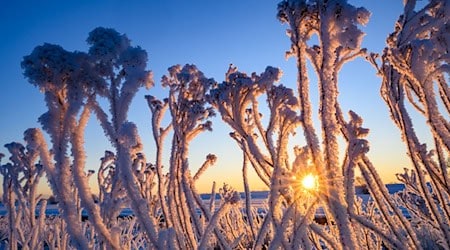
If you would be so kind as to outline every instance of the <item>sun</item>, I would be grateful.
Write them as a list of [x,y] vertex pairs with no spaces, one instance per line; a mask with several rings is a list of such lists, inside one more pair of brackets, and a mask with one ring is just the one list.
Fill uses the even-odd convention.
[[317,190],[318,186],[318,178],[316,175],[312,174],[308,174],[304,176],[301,181],[301,184],[304,189],[308,191],[312,191]]

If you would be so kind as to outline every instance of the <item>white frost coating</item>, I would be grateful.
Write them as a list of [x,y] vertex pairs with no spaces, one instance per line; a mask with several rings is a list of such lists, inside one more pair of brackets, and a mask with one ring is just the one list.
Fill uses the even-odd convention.
[[[169,211],[166,202],[162,202],[166,199],[166,191],[167,177],[163,173],[162,167],[163,149],[164,140],[168,134],[172,127],[171,123],[164,128],[161,125],[162,120],[169,106],[168,103],[168,99],[164,99],[164,101],[161,101],[150,95],[145,96],[150,110],[152,114],[152,118],[151,122],[152,131],[156,146],[156,159],[155,166],[157,174],[158,180],[158,194],[161,205],[162,212],[164,217],[165,218],[169,218]],[[167,228],[170,228],[172,225],[170,220],[166,219],[165,222]]]
[[114,146],[117,147],[117,133],[120,128],[121,124],[127,120],[127,112],[132,100],[139,88],[144,87],[149,88],[153,85],[152,72],[146,70],[146,65],[148,57],[146,51],[138,47],[132,47],[129,40],[126,35],[121,34],[112,29],[99,27],[90,32],[87,42],[91,45],[89,52],[94,64],[95,73],[102,78],[108,80],[103,83],[105,91],[95,93],[101,96],[106,96],[109,103],[110,119],[109,122],[105,111],[101,108],[97,102],[91,102],[102,127]]
[[150,217],[148,212],[149,210],[148,203],[141,195],[137,186],[134,174],[131,167],[132,163],[133,155],[140,151],[141,147],[140,143],[140,139],[137,134],[137,128],[133,123],[129,122],[123,124],[121,129],[119,131],[119,136],[118,138],[121,143],[119,143],[117,159],[117,163],[118,167],[121,171],[122,177],[122,181],[124,182],[124,186],[127,190],[131,201],[131,206],[140,223],[147,233],[150,240],[154,247],[158,247],[157,234],[156,225],[155,227],[154,219]]
[[[347,205],[353,205],[349,197],[346,201],[344,187],[347,186],[351,196],[353,185],[352,167],[349,166],[348,178],[343,178],[342,165],[339,161],[340,152],[337,141],[340,135],[346,136],[343,119],[337,115],[341,112],[337,98],[338,94],[337,81],[339,71],[344,63],[364,53],[365,50],[360,49],[363,34],[357,26],[367,24],[370,13],[363,8],[356,8],[344,1],[323,2],[319,1],[282,1],[278,6],[278,18],[283,22],[288,23],[291,28],[288,32],[292,45],[289,55],[297,57],[298,77],[298,89],[301,117],[301,122],[303,126],[306,141],[312,156],[312,161],[321,179],[323,193],[319,193],[324,206],[328,207],[337,226],[340,241],[343,248],[356,248],[358,244],[356,237],[347,213]],[[309,99],[309,83],[306,71],[307,59],[310,60],[319,80],[318,84],[320,100],[319,114],[322,131],[322,147],[319,146],[318,139],[312,121],[312,111]],[[313,34],[317,35],[319,44],[315,45],[308,45],[308,41]],[[351,155],[345,157],[347,164],[357,160],[357,155]]]
[[[387,38],[387,45],[381,58],[381,64],[372,58],[372,62],[379,72],[382,78],[382,96],[390,110],[393,120],[400,130],[416,174],[414,179],[409,179],[407,175],[398,175],[399,180],[405,183],[407,190],[412,193],[404,192],[404,196],[399,201],[400,205],[407,208],[412,217],[412,226],[416,227],[420,223],[421,227],[434,228],[432,235],[427,235],[422,231],[416,230],[417,236],[421,241],[421,247],[442,248],[450,248],[450,208],[448,204],[448,197],[450,188],[446,160],[450,152],[450,136],[448,122],[445,117],[449,114],[448,70],[450,41],[449,32],[449,1],[430,1],[418,9],[415,1],[405,1],[404,12],[397,22],[395,31]],[[426,120],[434,141],[434,145],[426,145],[421,142],[415,131],[413,121],[406,106],[410,102],[418,113],[423,115]],[[412,194],[422,199],[427,211],[424,215],[423,209],[417,209],[409,203]],[[441,239],[430,246],[430,237]],[[429,151],[426,146],[431,147]]]
[[[39,182],[44,173],[43,166],[38,162],[39,152],[31,147],[24,147],[21,143],[13,142],[5,145],[10,154],[9,162],[3,165],[0,164],[0,173],[3,177],[3,197],[2,201],[6,208],[9,230],[7,234],[10,248],[15,250],[18,245],[26,248],[33,249],[43,247],[41,236],[37,233],[41,230],[45,230],[42,222],[45,217],[44,213],[35,214],[38,204],[45,209],[45,202],[37,192]],[[0,158],[4,155],[0,155]]]
[[36,47],[30,55],[25,57],[22,63],[25,77],[29,79],[31,83],[39,87],[44,93],[48,111],[43,115],[39,119],[44,129],[49,134],[53,144],[52,149],[54,156],[54,166],[51,170],[50,182],[52,183],[53,190],[60,202],[61,213],[63,217],[67,222],[68,230],[71,235],[74,245],[81,248],[88,248],[88,245],[83,236],[77,205],[71,173],[71,165],[67,156],[70,135],[74,128],[77,114],[81,108],[84,96],[92,87],[89,82],[78,82],[77,77],[82,73],[89,71],[84,69],[86,65],[78,61],[79,57],[79,53],[68,52],[56,45],[44,44],[45,45]]
[[248,169],[249,161],[247,157],[244,152],[243,157],[243,166],[242,170],[243,180],[245,195],[245,211],[249,222],[248,223],[250,227],[252,235],[252,240],[255,241],[256,239],[256,229],[254,219],[251,213],[251,195],[250,188],[248,182],[248,173],[247,175]]
[[[55,161],[54,166],[47,154],[40,156],[45,156],[48,164],[46,168],[52,188],[60,202],[63,218],[65,218],[75,246],[87,249],[88,244],[82,235],[79,215],[80,211],[77,207],[78,200],[74,197],[78,193],[89,214],[93,217],[94,227],[102,234],[102,238],[115,248],[119,248],[117,237],[113,242],[107,227],[114,226],[107,218],[108,226],[102,221],[98,206],[94,204],[84,171],[85,164],[83,146],[83,132],[92,108],[98,116],[101,124],[113,145],[117,146],[117,134],[119,127],[125,122],[129,104],[140,86],[150,87],[152,83],[152,77],[151,72],[145,70],[147,58],[146,52],[138,47],[131,47],[128,38],[111,29],[97,28],[89,34],[88,43],[92,45],[88,54],[81,52],[69,52],[56,45],[45,44],[37,47],[29,56],[24,57],[22,64],[24,75],[44,92],[48,110],[39,120],[44,128],[49,134],[53,145],[52,149]],[[110,102],[111,123],[104,111],[95,100],[96,95],[107,97]],[[113,197],[114,205],[110,211],[102,214],[116,214],[121,202],[119,197]],[[73,163],[67,155],[70,147],[72,151]],[[79,113],[83,105],[87,105],[80,117],[77,122]],[[103,80],[110,79],[111,83]],[[120,72],[115,76],[118,68]]]
[[[211,103],[219,112],[223,121],[230,125],[233,130],[231,136],[246,153],[257,173],[264,182],[269,186],[270,173],[273,167],[272,158],[264,153],[258,146],[257,137],[261,136],[268,151],[273,154],[276,150],[272,138],[272,132],[281,126],[277,124],[284,122],[279,119],[282,113],[288,114],[290,109],[296,106],[296,102],[292,96],[292,92],[282,86],[274,87],[273,83],[281,77],[281,70],[271,67],[267,67],[265,71],[259,75],[252,73],[251,78],[244,73],[238,71],[236,67],[231,64],[226,75],[226,81],[218,85],[211,90],[209,98]],[[269,103],[282,106],[274,106],[271,108],[275,115],[270,117],[269,127],[264,129],[261,123],[261,115],[258,109],[258,105],[257,98],[264,93],[267,93]],[[289,114],[286,118],[286,123],[295,123],[298,118],[293,114]],[[278,112],[278,108],[281,108],[282,112]],[[291,127],[286,128],[289,132]]]
[[86,156],[83,148],[84,140],[84,131],[88,121],[90,112],[89,108],[86,107],[81,114],[79,123],[76,127],[71,140],[72,145],[73,167],[73,173],[75,186],[78,188],[78,192],[83,206],[86,210],[91,221],[96,229],[101,235],[107,246],[113,249],[120,249],[119,240],[118,236],[114,238],[108,230],[107,226],[101,218],[99,206],[94,203],[94,197],[88,182],[89,176],[85,173],[84,168],[86,164]]
[[[167,102],[171,117],[171,127],[174,131],[169,172],[169,179],[167,189],[167,206],[175,209],[168,210],[168,225],[173,225],[178,241],[179,247],[185,247],[186,244],[191,247],[197,247],[197,243],[203,232],[202,222],[198,218],[196,211],[196,198],[198,195],[190,176],[189,163],[188,159],[190,142],[203,131],[211,130],[211,121],[208,119],[213,116],[214,112],[212,108],[207,106],[206,95],[214,81],[205,77],[202,72],[197,69],[195,65],[176,65],[168,68],[169,74],[162,77],[162,85],[169,88],[169,96]],[[194,177],[196,180],[210,163],[215,160],[215,157],[210,157],[206,160],[208,164],[204,165]],[[152,109],[156,112],[160,102],[150,98],[149,96],[148,101]],[[161,118],[155,117],[154,123],[158,124]],[[160,131],[164,133],[168,127]],[[158,134],[157,130],[153,134]]]
[[223,201],[221,205],[218,209],[214,214],[210,220],[202,235],[202,238],[199,245],[198,249],[204,249],[212,247],[209,243],[210,234],[212,234],[213,230],[217,225],[219,223],[219,219],[226,214],[233,204],[234,205],[240,201],[240,197],[239,193],[235,191],[227,185],[225,183],[221,190],[221,194]]
[[208,154],[206,157],[206,160],[202,165],[194,176],[193,179],[194,182],[198,180],[202,174],[206,171],[209,166],[214,165],[217,159],[217,157],[216,156],[212,154]]
[[[108,199],[103,201],[103,216],[106,221],[112,220],[107,216],[117,216],[127,199],[123,189],[133,193],[129,196],[133,205],[136,214],[149,235],[152,242],[156,245],[156,232],[152,221],[147,211],[142,195],[148,196],[148,185],[144,183],[138,187],[134,180],[135,171],[130,171],[130,166],[124,165],[132,159],[125,159],[121,157],[133,157],[141,150],[142,146],[135,125],[127,121],[127,112],[133,98],[141,87],[149,88],[153,85],[152,72],[146,70],[148,57],[146,51],[138,47],[132,47],[128,38],[112,29],[102,28],[96,28],[89,35],[87,40],[90,45],[89,54],[93,59],[97,74],[108,80],[105,84],[108,90],[103,93],[97,93],[101,96],[106,96],[109,103],[109,112],[110,118],[100,105],[95,100],[88,102],[93,108],[105,133],[115,149],[118,157],[114,171],[108,171],[109,184],[110,190],[104,190]],[[140,176],[147,179],[142,174],[148,175],[142,171]],[[151,182],[151,177],[144,182]],[[130,152],[119,152],[127,149]],[[121,176],[124,171],[125,179]],[[113,228],[115,223],[111,221]]]

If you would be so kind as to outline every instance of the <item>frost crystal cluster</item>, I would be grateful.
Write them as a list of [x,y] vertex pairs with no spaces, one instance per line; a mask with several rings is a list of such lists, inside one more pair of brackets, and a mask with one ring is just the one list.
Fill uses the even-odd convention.
[[[151,131],[155,144],[151,151],[154,163],[147,160],[137,126],[127,118],[130,105],[138,90],[154,86],[153,73],[147,69],[148,53],[138,46],[133,46],[127,36],[109,28],[96,28],[88,35],[89,52],[67,51],[59,45],[44,44],[37,47],[21,61],[25,77],[43,93],[47,111],[38,118],[43,128],[30,128],[24,132],[24,144],[13,142],[5,145],[10,156],[6,163],[0,161],[3,195],[2,200],[7,212],[0,220],[0,245],[13,249],[337,249],[450,249],[450,180],[448,167],[450,154],[450,91],[449,87],[450,7],[448,1],[430,0],[419,8],[413,0],[404,0],[404,12],[397,21],[394,32],[388,36],[386,47],[381,54],[371,53],[360,46],[364,35],[361,28],[369,22],[370,12],[363,7],[355,7],[344,0],[327,1],[285,0],[278,4],[278,19],[288,26],[287,34],[292,44],[285,56],[295,58],[298,71],[296,89],[280,83],[283,70],[269,66],[261,73],[246,74],[231,64],[221,83],[207,77],[194,65],[173,65],[160,81],[169,93],[162,99],[149,94],[145,96],[150,113]],[[352,110],[343,110],[338,100],[340,71],[345,64],[358,57],[365,58],[376,70],[381,79],[381,96],[389,108],[393,122],[399,128],[413,167],[396,176],[407,188],[393,196],[389,193],[368,156],[369,144],[362,118]],[[230,136],[242,153],[242,180],[245,191],[241,194],[225,183],[220,189],[213,183],[209,201],[201,197],[195,185],[205,172],[219,160],[214,154],[207,154],[201,166],[192,166],[190,151],[192,143],[201,133],[213,130],[212,117],[217,115],[230,128]],[[85,130],[91,116],[95,116],[112,148],[100,159],[97,175],[86,167]],[[269,189],[265,209],[253,207],[248,172],[252,170]],[[37,186],[45,175],[57,202],[58,216],[49,216],[47,201],[39,195]],[[434,145],[423,144],[416,132],[411,111],[425,117]],[[366,185],[371,198],[364,201],[356,196],[357,172]],[[316,108],[311,101],[312,87],[318,88],[319,102]],[[97,177],[99,194],[92,191],[88,181]],[[318,210],[323,214],[319,221]]]

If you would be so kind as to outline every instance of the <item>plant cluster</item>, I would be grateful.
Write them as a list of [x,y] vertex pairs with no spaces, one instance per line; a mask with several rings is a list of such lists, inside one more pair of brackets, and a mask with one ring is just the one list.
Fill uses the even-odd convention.
[[[41,128],[31,128],[24,132],[25,145],[15,142],[5,145],[11,155],[8,162],[0,165],[0,172],[3,177],[3,201],[7,210],[7,229],[0,231],[0,237],[5,238],[10,249],[33,249],[47,247],[51,249],[205,249],[209,248],[232,249],[264,248],[277,249],[370,249],[387,247],[397,249],[450,248],[450,181],[447,158],[450,152],[450,91],[449,87],[450,5],[447,1],[431,0],[418,9],[416,1],[408,0],[382,55],[371,53],[360,46],[364,35],[360,28],[369,21],[370,13],[364,7],[357,8],[343,0],[331,1],[283,0],[278,5],[278,19],[289,26],[287,33],[292,45],[286,56],[295,58],[298,70],[296,90],[279,83],[282,73],[280,69],[268,66],[263,73],[246,74],[231,64],[222,83],[207,77],[194,65],[173,65],[161,80],[161,85],[169,90],[164,100],[151,95],[145,96],[151,115],[152,134],[155,142],[155,162],[148,161],[136,126],[127,116],[132,99],[142,87],[151,88],[154,84],[152,72],[147,70],[147,52],[141,48],[132,46],[127,36],[112,29],[97,28],[90,32],[87,41],[90,47],[88,52],[70,52],[57,45],[45,44],[37,47],[21,62],[25,77],[44,94],[48,110],[38,119],[51,141],[48,145]],[[369,142],[365,139],[369,132],[359,115],[349,109],[347,119],[338,100],[339,87],[338,76],[344,64],[358,57],[363,57],[375,67],[382,80],[381,95],[388,106],[394,123],[399,127],[413,167],[397,177],[407,186],[401,193],[390,195],[368,156]],[[213,128],[211,117],[216,115],[231,129],[230,135],[242,152],[242,173],[245,192],[243,196],[226,184],[217,190],[214,183],[209,203],[202,200],[195,182],[219,159],[211,153],[194,173],[189,161],[191,142],[200,134]],[[91,115],[95,115],[113,149],[101,158],[97,176],[99,192],[97,200],[88,183],[94,172],[86,170],[86,153],[84,147],[84,132]],[[252,169],[270,191],[264,214],[253,207],[247,174]],[[46,217],[46,202],[37,192],[37,183],[44,174],[58,203],[60,217]],[[430,150],[418,139],[409,113],[414,109],[426,118],[434,143]],[[313,123],[314,108],[311,101],[311,72],[316,75],[319,98],[318,111],[319,125]],[[367,203],[355,196],[355,183],[359,171],[371,197]],[[163,169],[164,144],[170,139],[168,170]],[[326,220],[320,224],[314,219],[317,209],[323,210]],[[133,216],[125,219],[119,216],[124,208],[131,208]],[[292,146],[302,140],[306,144]]]

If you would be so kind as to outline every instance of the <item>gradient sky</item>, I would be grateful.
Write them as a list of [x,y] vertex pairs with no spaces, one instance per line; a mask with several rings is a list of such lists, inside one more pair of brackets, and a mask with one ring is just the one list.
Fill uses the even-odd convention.
[[[15,140],[22,143],[23,131],[31,127],[38,127],[37,118],[46,110],[41,93],[24,79],[20,65],[23,56],[30,54],[34,47],[46,42],[60,45],[67,50],[87,51],[86,39],[89,32],[99,26],[113,28],[129,37],[134,45],[139,45],[149,53],[148,68],[153,71],[158,86],[160,77],[167,72],[167,68],[175,64],[194,63],[208,76],[221,82],[230,63],[234,63],[241,71],[261,73],[267,65],[280,67],[284,72],[281,83],[296,89],[296,72],[294,59],[285,60],[284,52],[290,48],[289,40],[285,33],[286,27],[276,19],[276,8],[278,1],[267,0],[197,1],[44,1],[3,1],[0,10],[0,33],[3,37],[0,46],[0,146]],[[344,67],[340,75],[340,100],[344,111],[353,110],[363,117],[365,126],[371,129],[369,139],[371,146],[370,157],[385,181],[390,182],[395,180],[394,174],[409,164],[398,130],[390,120],[388,110],[379,94],[380,80],[370,65],[359,58]],[[208,191],[214,179],[220,186],[224,181],[242,191],[241,154],[233,140],[227,136],[231,130],[217,118],[214,122],[214,132],[203,134],[192,144],[190,162],[193,171],[198,168],[208,153],[215,153],[218,157],[217,165],[207,171],[199,183],[200,191]],[[356,6],[363,6],[373,13],[369,24],[363,29],[367,34],[362,45],[372,52],[381,53],[387,36],[393,29],[395,21],[402,10],[402,0],[386,0],[380,1],[349,1]],[[167,92],[159,87],[140,91],[133,101],[129,119],[138,125],[148,159],[154,159],[150,122],[150,114],[143,96],[149,94],[164,97]],[[92,117],[86,133],[86,147],[89,169],[97,170],[103,151],[111,148],[96,121]],[[262,184],[252,181],[251,189],[262,189]],[[6,149],[1,147],[0,152],[6,153]]]

